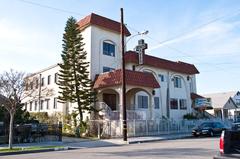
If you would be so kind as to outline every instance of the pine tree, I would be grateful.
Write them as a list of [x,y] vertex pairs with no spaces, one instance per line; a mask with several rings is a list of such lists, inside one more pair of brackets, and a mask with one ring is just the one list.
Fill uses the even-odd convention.
[[60,65],[59,63],[60,69],[58,84],[60,88],[60,96],[57,98],[62,102],[77,103],[76,111],[80,118],[80,126],[83,122],[83,112],[92,110],[91,103],[94,102],[94,94],[92,90],[92,83],[89,77],[89,62],[86,61],[86,57],[87,53],[84,48],[83,38],[80,31],[76,20],[71,16],[66,23],[65,31],[63,35],[63,50],[61,55],[62,59],[62,63]]

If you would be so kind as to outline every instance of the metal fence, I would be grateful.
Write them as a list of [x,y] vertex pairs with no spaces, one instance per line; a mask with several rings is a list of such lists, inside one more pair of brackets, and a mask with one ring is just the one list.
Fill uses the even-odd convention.
[[[201,123],[205,121],[210,121],[210,120],[180,120],[176,121],[172,120],[128,120],[127,123],[128,135],[129,137],[140,136],[152,136],[156,135],[173,134],[187,133],[191,133],[192,128]],[[106,138],[115,137],[120,137],[122,134],[122,121],[120,120],[90,120],[89,123],[90,132],[97,134],[99,138],[102,137],[108,137]],[[222,121],[218,119],[211,119],[212,122],[213,120],[216,121],[224,122],[224,124],[230,127],[231,126],[231,122],[227,121]]]
[[[62,141],[62,124],[45,124],[41,123],[39,124],[31,124],[15,125],[14,127],[13,138],[13,142],[16,143],[25,143],[36,142],[55,141]],[[3,144],[8,142],[8,138],[9,130],[4,124],[0,124],[0,144]]]

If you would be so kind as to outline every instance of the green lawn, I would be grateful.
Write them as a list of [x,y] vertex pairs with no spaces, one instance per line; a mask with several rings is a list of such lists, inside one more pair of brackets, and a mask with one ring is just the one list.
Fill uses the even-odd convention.
[[18,147],[14,148],[11,150],[8,148],[0,148],[0,153],[11,152],[27,151],[40,150],[46,149],[57,148],[64,148],[64,146],[35,146],[31,147],[21,147],[23,148]]

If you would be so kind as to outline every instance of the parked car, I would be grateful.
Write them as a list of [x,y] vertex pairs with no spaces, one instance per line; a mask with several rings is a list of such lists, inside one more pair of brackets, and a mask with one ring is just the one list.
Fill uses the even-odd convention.
[[240,122],[238,123],[233,123],[232,126],[232,130],[240,130]]
[[235,159],[240,158],[240,130],[225,130],[227,131],[223,131],[220,138],[219,149],[219,154],[213,157],[215,159]]
[[211,121],[207,122],[204,122],[197,126],[192,129],[192,135],[197,137],[198,136],[211,136],[220,135],[222,131],[228,129],[223,123],[216,121],[209,122]]

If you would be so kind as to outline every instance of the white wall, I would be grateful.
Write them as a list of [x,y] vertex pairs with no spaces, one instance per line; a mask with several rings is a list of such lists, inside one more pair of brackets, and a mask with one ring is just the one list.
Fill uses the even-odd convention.
[[[57,84],[54,82],[55,74],[56,73],[59,71],[59,66],[57,65],[49,69],[44,70],[31,77],[30,81],[34,81],[33,90],[29,90],[28,92],[31,93],[31,96],[23,100],[23,103],[27,103],[27,109],[29,112],[47,112],[50,114],[54,113],[55,112],[65,112],[66,108],[64,104],[57,102],[57,108],[54,108],[54,98],[57,98],[59,94],[58,93],[59,89]],[[44,86],[41,86],[41,93],[40,100],[43,100],[43,108],[44,109],[40,110],[39,98],[40,84],[41,79],[40,78],[40,73],[42,78],[44,78]],[[47,109],[46,100],[49,99],[49,109]],[[36,78],[39,82],[37,90],[36,88]],[[51,76],[50,80],[50,84],[48,84],[48,78],[49,74]],[[33,102],[32,106],[32,110],[30,111],[30,102]],[[35,101],[37,101],[37,110],[35,110]]]
[[[94,79],[96,74],[99,74],[103,72],[103,66],[104,66],[117,69],[121,67],[121,52],[120,47],[121,41],[120,34],[118,33],[112,32],[99,27],[94,26],[90,26],[91,34],[91,50],[91,51],[87,53],[91,53],[90,58],[91,56],[91,79]],[[111,56],[104,55],[103,52],[103,42],[106,40],[108,40],[114,43],[115,45],[115,57]],[[86,40],[89,41],[90,41],[90,40]]]
[[[176,119],[180,119],[181,118],[186,114],[192,112],[192,110],[191,103],[192,105],[190,94],[192,92],[196,93],[196,80],[195,75],[190,75],[179,73],[174,72],[167,70],[156,68],[151,67],[144,65],[140,65],[142,66],[138,66],[134,69],[137,71],[144,71],[153,73],[153,74],[159,83],[160,84],[160,88],[156,88],[154,97],[159,97],[160,101],[160,109],[153,109],[154,111],[155,116],[163,116],[167,117],[167,88],[169,87],[170,100],[171,98],[182,99],[186,99],[187,101],[187,110],[181,109],[180,110],[180,106],[178,102],[178,109],[170,109],[170,118]],[[171,79],[175,76],[181,77],[182,88],[175,88],[174,85],[173,81]],[[128,63],[126,66],[127,69],[132,69],[132,65],[135,65],[132,63]],[[165,75],[164,76],[164,82],[160,81],[159,74]],[[140,92],[135,95],[141,95],[145,92]],[[187,80],[187,76],[191,77],[189,78],[191,79]],[[190,91],[190,82],[192,86]],[[137,100],[136,103],[137,105]]]

